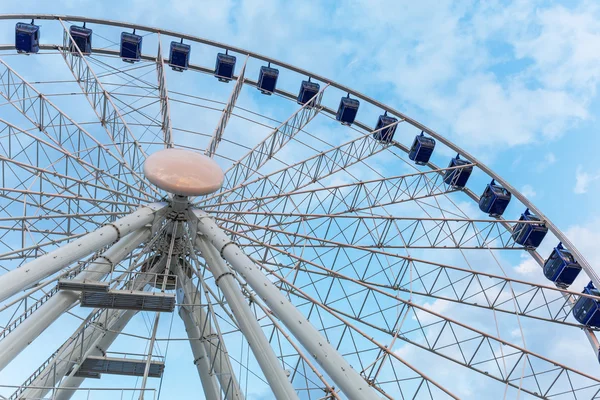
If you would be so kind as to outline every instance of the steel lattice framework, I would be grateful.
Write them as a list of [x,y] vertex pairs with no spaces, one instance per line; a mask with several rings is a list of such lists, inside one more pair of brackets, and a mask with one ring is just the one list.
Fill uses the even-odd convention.
[[[600,277],[563,233],[514,187],[457,145],[399,111],[329,79],[257,53],[181,33],[134,24],[72,16],[44,15],[0,15],[0,29],[13,29],[15,21],[44,21],[39,54],[16,55],[14,43],[0,44],[0,280],[0,391],[7,399],[157,397],[191,396],[182,377],[192,370],[205,399],[440,399],[477,398],[600,399],[600,373],[595,369],[599,345],[594,328],[579,323],[570,312],[580,298],[600,300],[573,287],[565,289],[545,280],[541,269],[524,276],[505,266],[524,262],[542,265],[548,254],[517,244],[512,233],[525,223],[516,218],[527,207],[551,230],[545,242],[561,241],[584,269],[576,285],[588,279],[600,288]],[[212,157],[224,171],[224,185],[214,194],[193,198],[168,194],[146,180],[143,163],[150,155],[165,148],[189,149]],[[505,218],[486,216],[476,208],[483,185],[493,178],[514,196]],[[413,137],[422,132],[435,139],[439,146],[428,164],[417,167],[406,157]],[[117,35],[131,29],[144,37],[144,50],[138,62],[122,63]],[[240,62],[230,84],[216,82],[212,56],[225,50]],[[185,73],[169,70],[168,42],[190,44],[194,55]],[[256,75],[266,62],[280,70],[278,88],[269,96],[258,93]],[[359,117],[349,126],[334,120],[341,96],[361,101]],[[559,338],[580,342],[586,337],[593,349],[585,360],[556,350]],[[384,112],[396,118],[394,141],[377,140],[373,121]],[[88,55],[75,41],[69,27],[82,24],[93,29],[94,46]],[[297,103],[296,86],[306,76],[321,86],[307,103]],[[465,188],[446,183],[443,176],[472,168],[474,172]],[[468,164],[445,168],[450,151],[461,155]],[[180,355],[170,358],[169,347],[186,344]]]

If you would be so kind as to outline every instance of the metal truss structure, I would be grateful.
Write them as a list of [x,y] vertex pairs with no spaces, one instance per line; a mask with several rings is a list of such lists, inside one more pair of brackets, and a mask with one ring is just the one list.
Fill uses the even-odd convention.
[[[600,300],[575,286],[588,279],[600,288],[600,277],[564,234],[522,194],[477,159],[441,135],[400,112],[332,80],[249,51],[189,35],[128,23],[58,15],[0,15],[0,29],[12,29],[15,21],[44,21],[39,54],[16,55],[13,43],[0,44],[0,269],[0,395],[7,399],[192,398],[238,400],[260,398],[291,399],[538,399],[600,399],[597,328],[579,323],[570,312],[580,299]],[[144,174],[145,158],[165,148],[191,149],[213,158],[224,171],[223,187],[211,195],[190,198],[167,193],[150,183]],[[545,279],[541,267],[549,254],[517,243],[513,232],[538,222],[549,228],[545,242],[562,242],[584,270],[573,287],[560,287]],[[514,196],[505,217],[481,214],[476,204],[485,184],[493,178]],[[242,62],[229,85],[217,81],[206,55],[225,49]],[[438,141],[432,161],[416,167],[406,155],[415,135],[423,132]],[[141,60],[124,63],[119,56],[119,32],[132,29],[144,36]],[[170,71],[167,42],[189,43],[197,56],[183,73]],[[256,91],[258,68],[267,62],[280,70],[278,85],[270,97]],[[350,126],[335,121],[339,98],[347,96],[361,100],[359,116]],[[394,140],[376,140],[375,119],[384,112],[396,118]],[[80,48],[69,27],[80,24],[93,29],[94,45],[91,54]],[[298,103],[294,91],[302,76],[321,84],[310,101]],[[474,169],[466,187],[450,185],[444,176]],[[443,168],[451,151],[470,161],[465,165]],[[539,222],[517,220],[526,207],[541,218]],[[175,358],[167,350],[183,343]],[[508,266],[527,265],[526,273]]]

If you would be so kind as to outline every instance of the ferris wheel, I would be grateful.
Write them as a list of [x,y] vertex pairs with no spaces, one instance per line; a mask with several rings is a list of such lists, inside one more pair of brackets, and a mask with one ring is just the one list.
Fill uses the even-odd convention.
[[[6,399],[204,398],[209,399],[596,399],[600,398],[597,331],[600,326],[600,277],[565,235],[520,192],[465,150],[403,113],[332,80],[257,53],[186,34],[128,23],[71,16],[43,15],[0,15],[0,28],[16,39],[0,47],[0,393]],[[533,274],[519,275],[513,267],[521,262],[537,266]],[[574,344],[587,343],[583,353]]]

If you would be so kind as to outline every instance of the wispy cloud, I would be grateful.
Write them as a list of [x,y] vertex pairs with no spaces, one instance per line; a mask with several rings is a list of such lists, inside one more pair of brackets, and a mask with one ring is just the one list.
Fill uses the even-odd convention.
[[536,167],[537,172],[542,172],[548,168],[550,166],[555,163],[556,163],[557,159],[554,153],[550,152],[544,156],[543,162],[542,160]]
[[537,193],[531,185],[527,184],[522,187],[521,192],[524,196],[530,199],[536,196],[538,194]]
[[592,173],[585,171],[580,164],[577,168],[576,173],[575,180],[576,178],[575,186],[573,190],[575,194],[584,194],[588,191],[590,184],[600,179],[600,172]]

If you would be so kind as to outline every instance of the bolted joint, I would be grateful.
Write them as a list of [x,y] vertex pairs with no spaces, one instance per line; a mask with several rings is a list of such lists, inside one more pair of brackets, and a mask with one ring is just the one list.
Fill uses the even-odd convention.
[[103,226],[108,226],[112,227],[116,230],[117,236],[115,240],[111,243],[111,245],[117,242],[121,239],[121,232],[118,226],[112,223],[108,223],[101,226],[105,227]]

